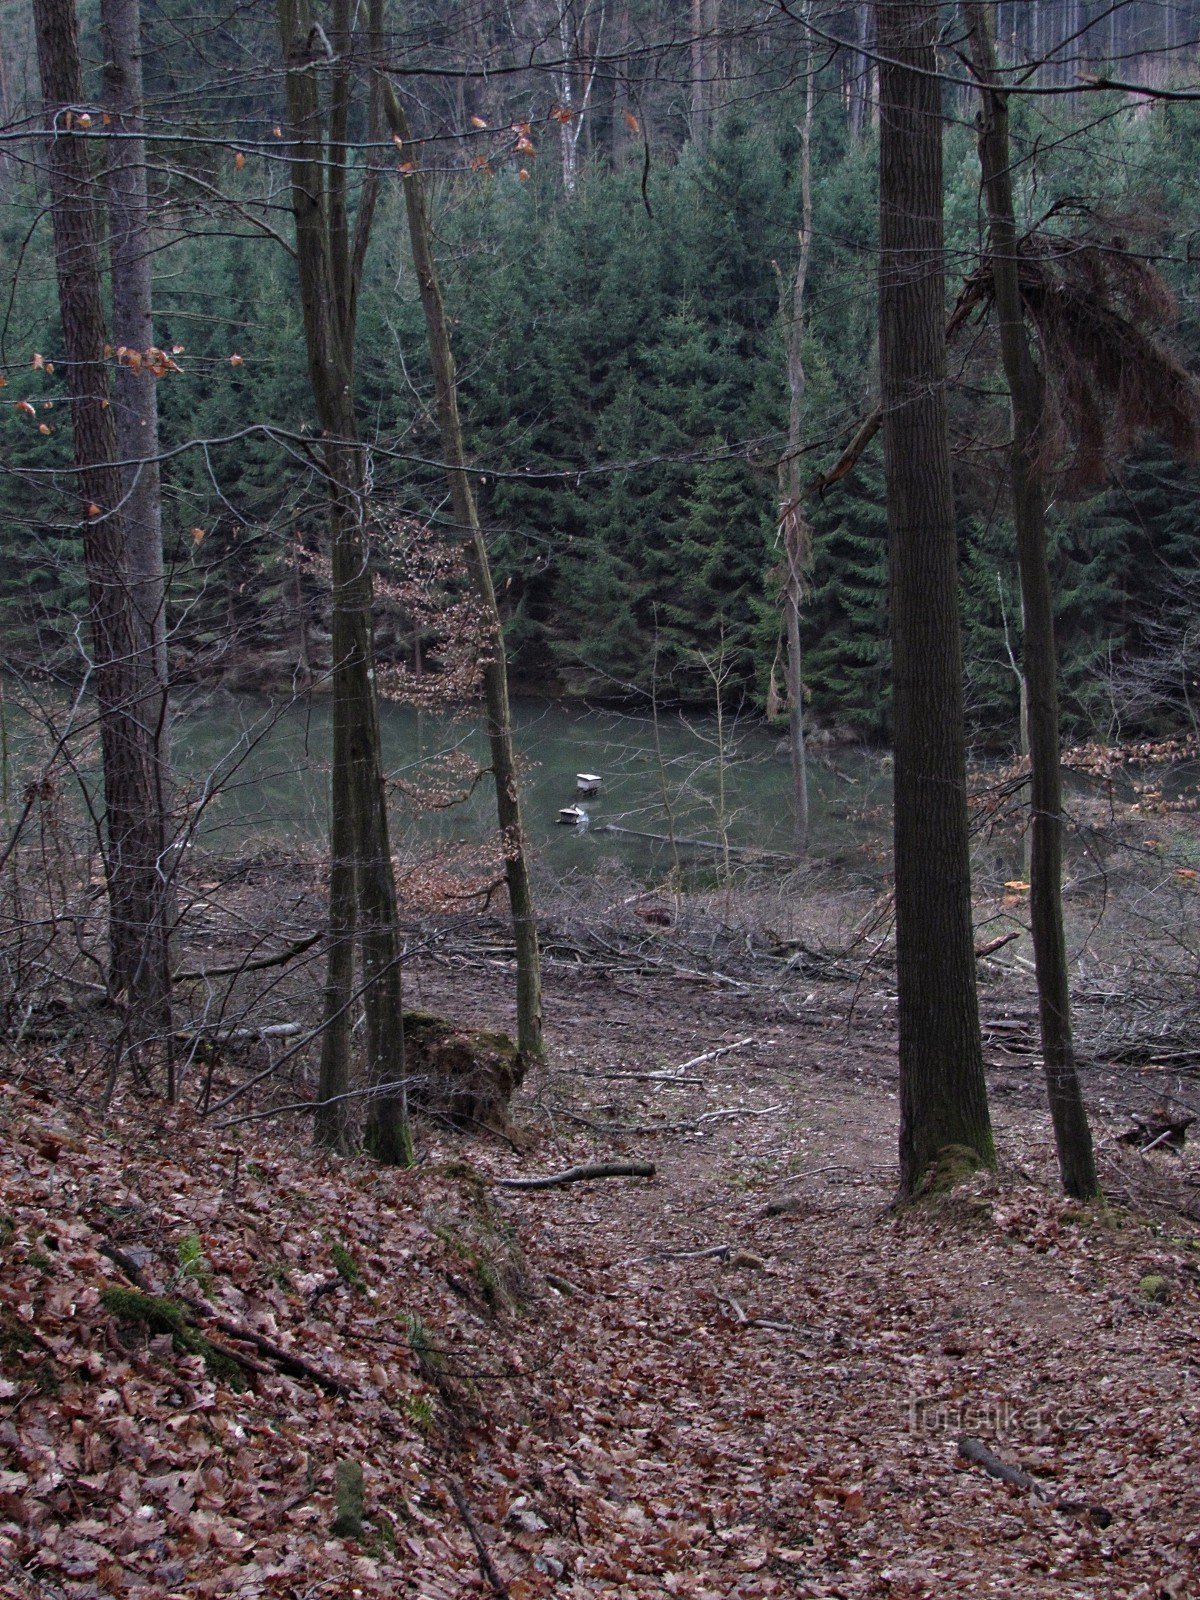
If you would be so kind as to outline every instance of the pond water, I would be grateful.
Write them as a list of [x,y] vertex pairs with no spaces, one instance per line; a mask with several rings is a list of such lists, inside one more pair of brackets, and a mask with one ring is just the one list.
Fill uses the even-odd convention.
[[[514,702],[516,740],[523,773],[523,807],[527,832],[538,856],[555,871],[594,867],[599,856],[616,856],[637,870],[671,863],[670,847],[604,830],[606,826],[719,842],[723,831],[735,847],[787,853],[791,827],[790,768],[778,752],[779,734],[758,720],[704,717],[664,713],[657,720],[560,702]],[[175,766],[196,792],[213,787],[198,830],[206,846],[231,853],[293,838],[320,839],[327,829],[331,707],[321,698],[282,704],[263,699],[225,696],[179,715],[173,737]],[[397,843],[423,839],[482,840],[494,829],[494,802],[486,776],[460,804],[434,810],[419,797],[431,790],[464,793],[487,760],[486,736],[478,720],[445,718],[386,703],[381,709],[385,762],[396,785],[392,821]],[[843,749],[812,763],[812,829],[814,850],[821,855],[869,854],[887,829],[891,790],[889,764],[876,752]],[[558,823],[559,811],[578,803],[588,815],[586,831]],[[582,771],[601,775],[599,794],[578,796],[575,776]],[[680,852],[685,864],[713,860],[713,852],[687,846]]]
[[[656,719],[575,703],[517,700],[513,706],[526,828],[536,859],[555,876],[594,871],[606,861],[618,861],[640,878],[661,875],[675,860],[669,844],[637,836],[674,834],[676,840],[727,841],[738,851],[764,852],[770,866],[785,870],[791,842],[791,783],[779,731],[752,717],[724,719],[665,711]],[[181,792],[197,812],[197,843],[232,856],[322,842],[327,832],[332,706],[321,697],[282,701],[223,693],[179,709],[173,723],[173,755]],[[380,707],[385,759],[391,783],[393,846],[413,853],[430,841],[481,843],[495,835],[494,799],[486,771],[487,741],[479,719],[436,716],[386,702]],[[812,858],[878,878],[890,850],[891,758],[876,749],[841,747],[813,753],[810,765],[811,849]],[[7,808],[40,766],[45,745],[18,710],[22,694],[2,701]],[[1023,875],[1021,843],[1012,828],[976,844],[977,867],[999,882]],[[718,850],[680,843],[679,865],[702,880],[721,862]],[[73,758],[95,784],[95,739],[90,753],[73,743]],[[587,828],[560,825],[559,812],[577,804],[587,813]],[[575,776],[583,771],[601,775],[598,794],[579,796]],[[1068,778],[1068,793],[1092,793],[1096,780]],[[1132,771],[1118,776],[1122,798],[1133,798]],[[975,770],[974,784],[987,783],[987,766]],[[1078,854],[1084,846],[1070,834],[1067,851]]]

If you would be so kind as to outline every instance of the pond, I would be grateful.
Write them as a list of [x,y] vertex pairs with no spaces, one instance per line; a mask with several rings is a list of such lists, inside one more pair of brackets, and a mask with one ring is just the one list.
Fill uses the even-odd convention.
[[[655,718],[572,702],[524,699],[513,702],[526,828],[536,860],[553,875],[594,871],[606,861],[619,862],[638,878],[660,875],[673,864],[674,852],[661,836],[719,844],[727,837],[738,864],[761,852],[769,866],[786,870],[791,841],[791,781],[780,732],[756,717],[716,717],[670,711]],[[331,705],[323,696],[284,700],[223,692],[179,709],[173,722],[173,757],[182,793],[197,811],[196,842],[223,855],[240,855],[322,842],[328,826]],[[383,702],[381,716],[395,849],[415,853],[431,841],[481,843],[494,834],[494,802],[487,773],[487,741],[479,717],[451,718]],[[891,757],[876,749],[843,746],[812,752],[810,760],[811,857],[877,879],[890,853]],[[13,801],[39,767],[44,744],[17,709],[25,694],[5,694],[5,792],[12,821]],[[1024,875],[1020,840],[1011,826],[977,843],[976,858],[985,875],[1000,881]],[[721,860],[715,849],[679,844],[679,865],[704,879]],[[95,783],[95,738],[86,734],[72,744],[74,759]],[[1096,793],[1098,780],[1067,775],[1068,803]],[[1136,769],[1124,769],[1116,780],[1119,799],[1134,800]],[[1195,768],[1180,768],[1157,779],[1195,789]],[[580,796],[575,778],[585,772],[600,775],[599,793]],[[559,813],[577,804],[587,816],[585,826],[563,826]],[[987,786],[989,763],[975,766],[972,787]],[[1082,854],[1082,838],[1068,834],[1068,854]]]
[[[634,835],[605,832],[607,824],[644,833],[729,843],[742,849],[787,853],[791,836],[790,768],[779,750],[780,735],[759,720],[664,713],[656,719],[574,704],[527,700],[514,702],[515,733],[524,782],[522,799],[526,828],[537,856],[555,872],[594,867],[599,857],[616,856],[637,871],[671,864],[670,847]],[[207,846],[229,852],[323,836],[327,828],[331,707],[323,698],[277,703],[250,696],[226,696],[178,715],[173,736],[175,766],[196,793],[212,788],[198,831]],[[482,841],[494,828],[494,803],[486,776],[471,789],[471,778],[487,765],[487,742],[479,719],[453,719],[385,703],[381,708],[385,761],[394,784],[393,823],[397,845],[426,839]],[[812,835],[817,854],[871,853],[888,827],[891,787],[888,761],[877,752],[843,748],[812,763]],[[599,774],[599,793],[577,794],[577,773]],[[558,813],[578,803],[587,824],[564,827]],[[688,846],[680,852],[686,864],[713,859],[713,852]],[[428,802],[469,791],[463,802],[439,810]]]

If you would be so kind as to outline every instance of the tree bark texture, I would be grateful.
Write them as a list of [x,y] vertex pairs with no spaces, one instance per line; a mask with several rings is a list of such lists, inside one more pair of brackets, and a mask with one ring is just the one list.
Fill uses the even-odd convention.
[[[104,53],[103,90],[112,133],[121,136],[108,147],[106,181],[112,285],[111,343],[142,353],[154,344],[146,154],[144,139],[140,0],[101,0],[101,18]],[[124,519],[136,622],[153,678],[165,688],[167,674],[164,584],[158,456],[157,380],[147,368],[118,363],[115,375],[116,430],[125,488]]]
[[[487,657],[483,664],[485,708],[500,835],[514,929],[517,970],[518,1047],[528,1063],[542,1059],[543,1052],[540,959],[536,917],[520,803],[503,635],[486,546],[467,469],[457,398],[455,366],[433,247],[433,236],[424,184],[419,172],[411,172],[403,178],[411,244],[434,374],[436,408],[453,509],[460,532],[468,574],[488,630]],[[406,147],[411,140],[404,108],[389,85],[385,110],[393,131]]]
[[163,837],[153,743],[144,721],[137,627],[128,564],[122,480],[114,415],[110,402],[94,185],[86,138],[78,124],[84,97],[74,0],[36,0],[34,10],[39,66],[49,136],[47,158],[59,301],[78,489],[85,511],[83,536],[95,681],[101,729],[107,853],[105,866],[110,910],[110,988],[127,1002],[131,1038],[136,1046],[158,1038],[168,1052],[168,1093],[175,1091],[170,1063],[170,970],[166,945],[165,877],[161,858]]
[[894,832],[901,1097],[900,1165],[902,1190],[914,1193],[940,1148],[966,1146],[984,1163],[994,1163],[979,1030],[972,928],[957,569],[945,388],[946,369],[941,106],[935,73],[936,4],[887,2],[875,7],[881,57],[880,351],[893,645],[895,779]]
[[[370,1083],[395,1087],[370,1097],[364,1143],[382,1162],[407,1165],[414,1156],[405,1094],[400,942],[389,834],[374,663],[372,588],[368,554],[366,465],[354,407],[354,343],[358,288],[378,179],[369,175],[360,194],[355,234],[351,240],[346,188],[352,85],[352,14],[348,0],[335,0],[329,34],[334,60],[326,69],[323,52],[312,53],[313,19],[307,0],[279,0],[279,26],[285,57],[296,253],[311,386],[321,431],[328,492],[332,566],[333,734],[334,765],[331,794],[330,935],[319,1097],[325,1103],[348,1089],[353,1001],[353,935],[360,950]],[[328,1104],[316,1119],[317,1142],[341,1149],[349,1136],[340,1107]],[[370,48],[378,54],[381,0],[372,0],[369,16]],[[329,73],[328,111],[323,115],[318,73]]]
[[1075,1062],[1070,1012],[1069,975],[1061,896],[1063,824],[1057,665],[1052,586],[1045,534],[1047,487],[1041,448],[1045,389],[1031,350],[1020,296],[1007,103],[999,87],[995,53],[983,4],[966,2],[962,8],[970,31],[969,49],[983,102],[977,122],[981,169],[989,216],[993,281],[1003,364],[1010,395],[1013,432],[1010,461],[1013,508],[1022,596],[1024,677],[1031,776],[1030,865],[1031,918],[1044,1064],[1061,1178],[1066,1193],[1089,1199],[1099,1192],[1091,1135]]
[[[140,712],[153,753],[160,860],[165,861],[173,834],[165,583],[162,535],[157,379],[147,365],[117,363],[114,380],[115,422],[124,498],[123,516],[141,689]],[[143,120],[142,34],[139,0],[101,0],[101,24],[104,49],[103,94],[113,133],[123,136],[108,147],[106,181],[111,287],[111,343],[143,353],[154,345],[150,226]],[[170,873],[157,909],[162,924],[154,930],[154,941],[163,947],[166,972],[171,970],[170,939],[176,911]]]

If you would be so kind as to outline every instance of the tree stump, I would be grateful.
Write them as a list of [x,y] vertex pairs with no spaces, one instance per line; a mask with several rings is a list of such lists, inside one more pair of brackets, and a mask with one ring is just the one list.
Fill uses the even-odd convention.
[[409,1102],[413,1109],[439,1116],[465,1132],[483,1127],[504,1130],[508,1127],[508,1106],[525,1074],[525,1062],[513,1041],[503,1032],[472,1029],[442,1017],[419,1011],[404,1011],[406,1066]]

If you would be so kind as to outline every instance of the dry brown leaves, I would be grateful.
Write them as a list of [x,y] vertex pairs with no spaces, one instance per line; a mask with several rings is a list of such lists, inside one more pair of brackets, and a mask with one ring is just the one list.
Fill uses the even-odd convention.
[[[548,1595],[737,1597],[1184,1596],[1200,1583],[1200,1445],[1197,1430],[1197,1247],[1186,1227],[1073,1209],[1051,1193],[1040,1111],[1008,1111],[1001,1142],[1027,1162],[1030,1178],[980,1179],[917,1214],[888,1212],[894,1109],[885,1082],[817,1077],[827,1041],[772,1037],[708,1067],[702,1089],[632,1090],[619,1115],[643,1123],[666,1095],[675,1121],[719,1105],[787,1110],[636,1143],[660,1168],[654,1184],[609,1183],[486,1200],[476,1179],[435,1152],[415,1174],[385,1172],[367,1162],[320,1162],[277,1129],[224,1140],[178,1115],[130,1108],[101,1128],[61,1106],[67,1086],[0,1085],[0,1210],[7,1217],[0,1288],[0,1546],[14,1592],[58,1596],[458,1596],[490,1592],[447,1486],[458,1482],[512,1600]],[[259,1376],[244,1394],[210,1378],[199,1359],[114,1321],[99,1296],[121,1276],[98,1249],[103,1238],[134,1254],[157,1289],[202,1288],[224,1316],[301,1354],[354,1389],[342,1399],[284,1375]],[[739,1000],[714,1001],[707,1034],[669,1041],[642,1005],[640,1040],[589,1066],[661,1066],[653,1045],[684,1057],[745,1034]],[[1066,1503],[1108,1508],[1111,1523],[1030,1499],[957,1460],[958,1434],[975,1434]],[[363,1539],[331,1536],[333,1465],[344,1457],[364,1463],[368,1496]],[[556,1133],[522,1160],[530,1172],[602,1153],[588,1136]],[[523,1255],[523,1304],[508,1310],[481,1264],[488,1239],[516,1270]],[[517,1156],[475,1148],[477,1165],[512,1172]],[[728,1260],[668,1256],[727,1242]],[[1165,1302],[1138,1291],[1147,1273],[1164,1279]],[[362,1284],[339,1272],[336,1245],[350,1252]],[[764,1217],[764,1202],[794,1193],[790,1212]],[[180,1279],[195,1234],[204,1257]]]

